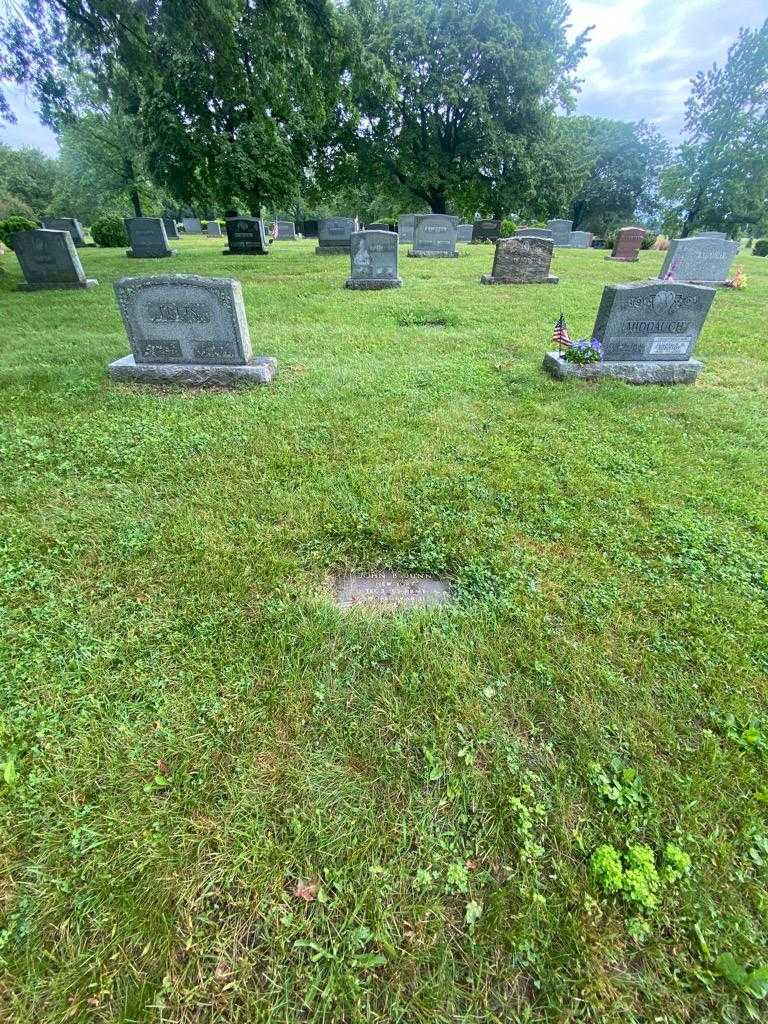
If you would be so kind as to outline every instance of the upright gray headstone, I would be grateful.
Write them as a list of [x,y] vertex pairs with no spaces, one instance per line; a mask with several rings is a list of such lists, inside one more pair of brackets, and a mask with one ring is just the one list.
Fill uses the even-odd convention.
[[222,229],[217,219],[210,219],[207,223],[206,233],[209,237],[222,238]]
[[179,240],[179,235],[177,225],[175,219],[171,217],[162,217],[167,237],[170,240]]
[[551,231],[555,246],[561,246],[565,247],[570,246],[571,241],[572,221],[563,219],[554,219],[548,221],[547,228]]
[[87,245],[82,226],[79,221],[73,218],[50,218],[43,221],[43,227],[46,229],[60,231],[69,231],[75,246],[79,248]]
[[553,250],[553,240],[529,236],[525,236],[518,238],[514,237],[499,239],[496,243],[492,273],[481,277],[481,283],[488,284],[558,283],[558,278],[549,273]]
[[471,242],[472,238],[473,225],[470,223],[465,223],[463,224],[459,224],[457,228],[457,242],[462,243],[467,243]]
[[232,279],[199,277],[195,275],[159,275],[150,277],[126,277],[115,282],[116,297],[133,353],[110,364],[108,372],[114,380],[191,385],[254,383],[266,383],[274,378],[277,367],[275,358],[253,356],[240,283]]
[[14,250],[23,271],[25,282],[21,287],[29,290],[91,288],[99,283],[94,279],[87,279],[69,230],[36,229],[17,232],[13,235]]
[[713,285],[727,284],[731,265],[739,250],[739,243],[724,239],[695,236],[689,238],[672,240],[659,276],[663,280],[670,280]]
[[472,226],[472,236],[471,240],[474,242],[495,242],[499,237],[501,222],[498,220],[475,220]]
[[263,220],[259,218],[240,216],[235,218],[228,218],[225,222],[228,244],[228,249],[224,250],[223,255],[269,255],[269,249],[264,228]]
[[549,240],[554,242],[553,234],[550,229],[545,229],[521,227],[514,232],[514,237],[535,237]]
[[346,288],[358,290],[376,290],[401,287],[402,281],[398,274],[398,235],[394,232],[375,230],[367,230],[351,233],[351,274],[344,284]]
[[278,231],[277,238],[278,241],[289,241],[298,240],[294,221],[279,220],[276,222]]
[[592,334],[603,346],[602,362],[582,365],[569,362],[556,352],[547,353],[544,368],[558,378],[573,376],[584,378],[614,377],[633,383],[691,383],[697,378],[703,364],[691,357],[715,294],[714,288],[689,284],[653,280],[626,284],[613,284],[605,287]]
[[315,254],[349,254],[351,250],[351,235],[353,231],[357,231],[357,223],[356,218],[342,217],[320,219],[318,230],[319,245],[315,248]]
[[570,241],[570,246],[576,248],[590,248],[593,235],[589,232],[576,230],[571,232]]
[[138,218],[126,218],[124,222],[129,237],[130,249],[126,252],[127,256],[137,258],[163,258],[175,255],[174,251],[170,249],[164,223],[160,217],[142,217]]
[[449,258],[458,256],[456,250],[458,217],[439,214],[415,215],[413,245],[406,255],[413,257]]
[[189,234],[202,234],[202,225],[200,220],[197,218],[184,217],[182,222],[185,232]]
[[397,232],[399,237],[399,244],[411,244],[413,240],[414,223],[415,215],[412,214],[398,216],[398,228]]

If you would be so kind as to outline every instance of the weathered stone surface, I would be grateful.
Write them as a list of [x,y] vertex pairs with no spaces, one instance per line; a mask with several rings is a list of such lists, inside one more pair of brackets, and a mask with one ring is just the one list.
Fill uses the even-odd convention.
[[469,223],[459,224],[457,228],[457,242],[462,243],[469,243],[472,239],[473,224]]
[[375,230],[352,232],[351,239],[351,273],[344,287],[355,290],[376,290],[401,287],[402,281],[398,274],[398,235],[394,232]]
[[333,254],[349,254],[351,250],[351,236],[353,231],[357,231],[358,226],[356,218],[342,217],[320,219],[318,237],[319,243],[315,250],[316,254],[328,255]]
[[222,229],[217,219],[210,219],[207,223],[206,233],[210,237],[222,238]]
[[414,221],[416,215],[412,214],[398,216],[398,227],[397,231],[400,244],[413,244]]
[[727,283],[731,265],[739,250],[739,242],[718,238],[695,236],[689,238],[672,240],[659,276],[661,279],[702,284],[717,285]]
[[435,577],[403,574],[387,571],[368,574],[352,573],[341,575],[334,580],[334,592],[336,603],[343,609],[359,608],[372,610],[379,609],[385,610],[410,609],[445,605],[452,600],[452,591],[448,583]]
[[615,241],[611,256],[605,258],[625,262],[633,262],[638,260],[641,246],[646,233],[643,228],[632,226],[619,229],[616,233]]
[[498,220],[475,220],[472,225],[472,242],[495,242],[499,237],[501,222]]
[[575,248],[589,248],[591,245],[592,237],[592,233],[584,231],[577,231],[571,231],[569,246]]
[[129,257],[154,259],[170,257],[176,254],[170,249],[163,220],[158,217],[141,217],[139,218],[125,218],[124,222],[129,238],[131,249],[126,252]]
[[551,231],[555,246],[560,246],[567,247],[571,245],[572,221],[563,219],[553,219],[548,221],[547,228]]
[[132,356],[119,359],[110,365],[109,373],[112,379],[195,385],[269,382],[276,374],[276,361],[268,357],[253,357],[240,282],[225,278],[207,278],[194,275],[160,275],[153,277],[124,277],[115,283],[117,301],[132,349]]
[[458,217],[439,214],[429,214],[427,215],[415,215],[413,245],[407,255],[413,257],[434,257],[451,258],[459,256],[456,250]]
[[69,230],[36,229],[28,231],[21,231],[14,234],[14,249],[25,278],[25,283],[21,287],[29,290],[89,288],[99,284],[95,279],[87,279]]
[[565,361],[557,351],[545,354],[543,368],[557,379],[575,378],[585,380],[618,379],[628,383],[641,384],[693,384],[703,367],[702,363],[695,359],[680,361],[656,361],[652,360],[603,362],[588,364],[583,366]]
[[492,273],[481,278],[481,283],[488,284],[557,283],[559,279],[549,273],[553,250],[553,240],[532,236],[524,236],[499,239],[496,243]]
[[228,218],[225,222],[228,244],[228,249],[224,250],[224,255],[269,255],[269,249],[262,218],[242,217]]
[[167,237],[170,240],[179,240],[179,235],[177,225],[175,219],[172,217],[162,217]]
[[535,237],[550,240],[554,242],[553,234],[550,229],[545,229],[521,227],[514,232],[514,237]]
[[186,217],[182,219],[182,224],[186,233],[191,234],[202,234],[202,225],[200,220],[197,218]]
[[280,220],[276,221],[277,229],[277,237],[278,241],[291,241],[298,240],[298,238],[294,221]]
[[60,231],[69,231],[76,248],[87,246],[85,238],[84,231],[79,221],[73,218],[48,218],[43,221],[43,227],[46,229]]

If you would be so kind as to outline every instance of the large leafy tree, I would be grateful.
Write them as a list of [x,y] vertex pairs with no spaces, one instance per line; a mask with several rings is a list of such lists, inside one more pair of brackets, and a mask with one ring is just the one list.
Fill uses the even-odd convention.
[[578,186],[570,197],[569,208],[575,228],[587,228],[600,233],[633,220],[653,221],[658,217],[660,206],[660,182],[663,169],[668,165],[671,154],[670,146],[653,127],[643,122],[635,123],[586,116],[561,118],[559,135],[567,154],[567,163],[578,175]]
[[685,237],[698,228],[706,227],[731,232],[758,225],[764,220],[768,197],[768,24],[767,20],[762,27],[753,30],[743,29],[730,49],[724,66],[714,65],[708,72],[699,72],[692,82],[692,90],[686,106],[685,140],[679,149],[675,163],[665,175],[664,193],[672,205],[670,223]]
[[329,0],[95,0],[25,0],[22,15],[6,23],[2,32],[10,75],[33,86],[45,120],[61,131],[75,114],[69,82],[85,71],[110,97],[112,109],[140,126],[142,152],[155,181],[168,186],[181,201],[231,203],[236,196],[257,211],[262,201],[285,202],[295,197],[318,131],[326,120],[338,80],[339,60]]
[[[566,39],[567,5],[559,0],[350,0],[344,19],[353,53],[344,101],[339,107],[337,145],[327,151],[334,166],[373,180],[396,199],[444,213],[450,204],[465,208],[474,202],[480,209],[523,208],[542,203],[547,186],[546,144],[551,138],[553,112],[559,104],[568,104],[575,86],[574,71],[584,47],[585,33],[570,45]],[[356,159],[340,159],[342,151]]]
[[13,149],[0,143],[0,218],[9,215],[32,216],[39,219],[45,215],[56,192],[59,178],[59,166],[56,160],[33,148]]

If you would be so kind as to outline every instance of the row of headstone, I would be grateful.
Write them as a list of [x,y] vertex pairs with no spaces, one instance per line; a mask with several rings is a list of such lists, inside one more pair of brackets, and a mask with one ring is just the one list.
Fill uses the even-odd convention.
[[553,219],[548,221],[547,227],[552,233],[554,245],[559,247],[580,248],[589,248],[593,237],[592,233],[572,229],[572,221],[564,219]]

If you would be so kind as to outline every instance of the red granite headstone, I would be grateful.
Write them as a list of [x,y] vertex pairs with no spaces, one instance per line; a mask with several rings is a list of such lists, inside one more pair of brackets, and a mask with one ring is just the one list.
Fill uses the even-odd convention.
[[638,258],[638,253],[642,245],[643,239],[646,233],[644,229],[637,227],[626,227],[618,230],[616,234],[614,247],[610,258],[615,260],[626,261],[636,261]]

